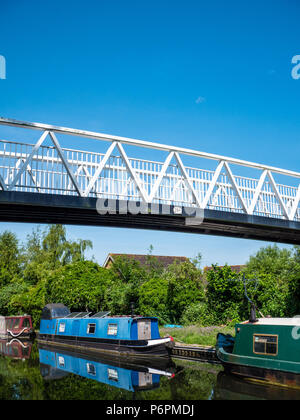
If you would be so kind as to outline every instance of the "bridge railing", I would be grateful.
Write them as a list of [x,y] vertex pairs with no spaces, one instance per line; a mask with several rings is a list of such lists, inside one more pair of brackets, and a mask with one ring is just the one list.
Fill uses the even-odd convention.
[[[0,186],[1,190],[93,197],[141,201],[152,203],[171,204],[177,206],[193,206],[205,209],[210,209],[298,221],[300,221],[300,198],[299,173],[231,158],[160,144],[84,131],[39,124],[22,122],[0,118],[0,124],[10,126],[40,130],[42,134],[35,144],[23,143],[4,140],[0,140]],[[61,147],[57,134],[71,135],[100,140],[109,144],[105,153],[100,153]],[[167,151],[167,158],[161,162],[129,157],[124,148],[128,144],[143,148]],[[199,167],[203,159],[216,161],[216,170],[210,170],[184,165],[182,159],[184,155],[199,158]],[[252,178],[234,174],[231,166],[249,167],[258,171],[258,178]],[[275,183],[274,174],[285,175],[286,179],[298,180],[297,186]],[[51,140],[51,145],[45,145],[45,139]]]

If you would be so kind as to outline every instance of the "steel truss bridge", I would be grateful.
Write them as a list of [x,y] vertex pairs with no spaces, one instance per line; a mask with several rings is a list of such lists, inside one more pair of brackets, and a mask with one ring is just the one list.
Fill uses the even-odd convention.
[[[246,161],[163,144],[50,125],[0,118],[0,221],[73,224],[155,229],[258,239],[294,244],[300,244],[300,173]],[[95,211],[98,198],[116,200],[116,211],[103,214]],[[201,209],[203,216],[202,224],[186,223],[187,209]],[[137,215],[119,210],[131,202],[148,207],[146,212]],[[144,158],[157,153],[162,157],[158,161]],[[74,144],[82,144],[94,151],[80,150]],[[2,128],[5,135],[9,132],[9,140],[3,138]],[[163,210],[166,205],[170,210],[168,215]],[[14,141],[21,133],[22,141]],[[130,156],[128,149],[138,157]]]

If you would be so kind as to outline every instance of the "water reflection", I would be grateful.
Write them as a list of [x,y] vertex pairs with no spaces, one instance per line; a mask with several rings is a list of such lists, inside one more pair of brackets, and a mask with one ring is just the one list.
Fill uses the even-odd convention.
[[30,358],[33,342],[25,339],[18,339],[14,338],[16,339],[0,339],[0,354],[14,359],[22,359],[20,360],[28,359]]
[[217,375],[217,382],[213,394],[213,399],[224,400],[300,400],[300,389],[286,388],[286,387],[270,385],[269,384],[252,381],[248,381],[245,379],[233,375],[227,374],[222,371]]
[[67,400],[71,399],[86,400],[162,400],[166,401],[179,400],[193,400],[197,401],[210,399],[217,400],[263,399],[270,400],[300,400],[300,390],[250,382],[232,375],[225,374],[221,365],[217,365],[178,359],[146,362],[131,363],[123,358],[94,357],[56,349],[49,347],[38,347],[37,343],[23,340],[0,340],[0,400]]
[[101,383],[133,392],[153,389],[159,387],[160,383],[160,379],[162,376],[172,379],[175,375],[175,365],[170,359],[148,362],[131,363],[123,359],[85,355],[66,351],[55,351],[51,348],[44,346],[39,348],[40,371],[44,379],[49,380],[57,379],[65,376],[70,373],[78,375],[85,378],[94,380]]

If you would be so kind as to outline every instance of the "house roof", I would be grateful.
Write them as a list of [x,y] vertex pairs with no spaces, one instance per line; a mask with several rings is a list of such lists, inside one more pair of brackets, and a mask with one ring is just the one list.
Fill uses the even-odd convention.
[[[146,265],[149,263],[149,255],[139,254],[133,254],[109,253],[103,265],[105,267],[106,267],[110,259],[113,263],[115,257],[122,256],[124,256],[130,259],[133,259],[140,262],[141,265]],[[175,262],[181,263],[190,261],[187,257],[177,256],[167,256],[155,255],[151,255],[150,257],[155,258],[158,263],[164,267],[168,267],[171,264]]]

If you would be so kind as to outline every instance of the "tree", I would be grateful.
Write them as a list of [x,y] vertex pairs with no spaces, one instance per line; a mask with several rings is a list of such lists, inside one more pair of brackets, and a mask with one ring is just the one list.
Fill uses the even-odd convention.
[[141,315],[158,317],[159,321],[163,323],[169,322],[169,313],[167,304],[168,290],[168,282],[166,278],[155,277],[150,279],[142,284],[139,290],[139,311]]
[[16,235],[8,231],[4,231],[0,236],[0,288],[8,284],[18,277],[20,276],[21,270],[22,258],[21,253],[19,249],[19,243]]
[[300,246],[295,246],[292,252],[293,264],[289,268],[289,274],[288,289],[286,301],[286,315],[291,316],[300,315]]
[[218,267],[217,265],[213,265],[213,269],[206,274],[207,280],[207,290],[206,295],[208,306],[215,323],[224,323],[231,319],[239,320],[243,315],[245,308],[245,301],[242,281],[237,281],[240,279],[239,275],[235,272],[227,264],[223,267]]
[[95,312],[107,309],[106,294],[111,278],[110,272],[91,261],[77,261],[59,268],[52,273],[47,282],[47,298],[49,302],[62,303],[69,307],[73,311],[83,311],[85,310]]
[[263,315],[280,316],[294,315],[298,305],[297,292],[297,284],[300,272],[300,265],[297,261],[298,251],[296,247],[294,250],[286,249],[281,249],[276,245],[262,248],[254,255],[250,257],[245,273],[247,277],[255,277],[258,281],[258,286],[252,297]]
[[107,291],[107,296],[108,308],[114,314],[127,314],[131,313],[131,304],[134,304],[135,310],[137,313],[139,310],[139,288],[149,277],[149,272],[146,271],[145,267],[141,266],[140,262],[124,255],[125,256],[117,256],[109,270],[111,274],[111,281]]
[[179,322],[186,308],[192,304],[204,300],[204,287],[203,287],[201,271],[190,262],[186,262],[179,264],[175,262],[169,266],[165,275],[168,282],[167,303],[169,315],[172,322]]
[[84,254],[87,249],[92,248],[92,242],[88,240],[68,241],[66,237],[66,230],[64,226],[60,225],[50,225],[43,233],[39,228],[33,231],[31,235],[28,236],[24,249],[24,253],[26,261],[24,272],[24,278],[27,283],[35,285],[42,279],[49,275],[48,273],[60,267],[73,262],[82,261],[86,260]]
[[10,314],[19,314],[26,313],[31,315],[33,322],[34,327],[38,328],[40,320],[41,311],[47,302],[47,290],[46,286],[47,282],[46,280],[42,280],[36,285],[25,288],[19,293],[14,294],[11,299],[9,304],[9,308]]
[[282,280],[288,281],[295,262],[293,252],[287,248],[281,249],[276,245],[271,246],[262,247],[256,254],[250,257],[247,263],[247,268],[246,272],[252,275],[270,274]]
[[12,314],[16,315],[20,314],[22,311],[19,313],[19,307],[14,305],[14,298],[17,296],[22,295],[28,291],[28,287],[24,283],[16,282],[12,282],[0,288],[0,314],[3,316],[12,315]]

